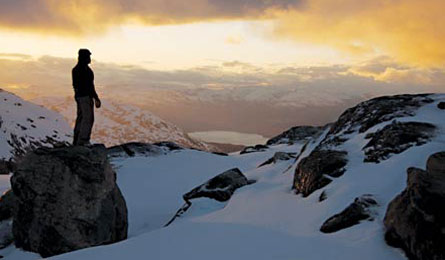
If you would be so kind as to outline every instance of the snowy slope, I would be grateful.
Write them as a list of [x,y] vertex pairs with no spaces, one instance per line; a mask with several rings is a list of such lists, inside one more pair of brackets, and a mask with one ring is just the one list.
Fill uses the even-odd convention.
[[[413,166],[423,168],[427,157],[434,152],[445,150],[445,130],[444,111],[437,108],[437,103],[445,100],[445,95],[433,95],[431,103],[427,103],[407,114],[399,113],[396,119],[402,122],[411,121],[431,123],[436,126],[435,136],[428,143],[418,146],[413,146],[378,163],[365,163],[363,148],[369,140],[366,136],[383,128],[392,122],[393,118],[380,122],[363,132],[356,129],[347,132],[347,139],[335,148],[348,151],[348,162],[345,173],[340,177],[336,178],[328,185],[305,198],[291,190],[295,169],[298,163],[292,160],[256,167],[279,151],[300,153],[304,144],[297,142],[291,145],[281,144],[272,146],[266,151],[241,155],[235,154],[226,157],[193,150],[182,150],[156,157],[114,158],[113,163],[118,173],[118,183],[127,202],[129,213],[129,239],[120,243],[81,250],[58,256],[50,259],[220,259],[294,259],[309,260],[314,259],[375,260],[397,260],[406,259],[400,251],[386,245],[383,238],[384,231],[382,221],[389,201],[404,189],[406,180],[406,168]],[[195,201],[190,211],[167,227],[162,227],[183,203],[182,195],[214,176],[233,167],[238,167],[250,179],[255,179],[257,183],[238,189],[228,202],[221,203],[208,199],[199,199]],[[365,221],[355,226],[330,234],[320,233],[319,228],[326,219],[342,210],[357,197],[364,194],[373,194],[378,203],[374,221]],[[7,259],[39,259],[38,255],[23,252],[11,246],[0,252]],[[330,133],[328,128],[321,136],[309,143],[299,160],[310,154]],[[327,193],[327,199],[319,203],[318,197],[323,190]]]
[[29,102],[23,100],[17,96],[9,92],[4,91],[0,89],[0,159],[8,159],[15,155],[19,155],[23,153],[27,147],[46,146],[51,146],[59,142],[71,142],[72,130],[62,116],[55,112]]
[[[97,142],[110,146],[134,141],[151,143],[163,141],[171,141],[179,144],[185,147],[191,147],[203,150],[210,150],[214,149],[213,147],[190,137],[181,129],[171,123],[165,121],[147,111],[134,106],[116,103],[103,100],[101,108],[95,111],[95,124],[93,129],[92,138]],[[73,97],[44,97],[32,100],[32,101],[62,114],[73,127],[76,116],[76,105]]]

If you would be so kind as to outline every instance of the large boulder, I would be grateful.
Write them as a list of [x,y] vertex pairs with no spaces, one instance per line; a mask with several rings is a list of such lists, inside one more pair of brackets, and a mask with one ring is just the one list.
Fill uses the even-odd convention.
[[342,211],[339,213],[334,215],[326,220],[321,227],[320,231],[324,233],[331,233],[359,224],[363,220],[373,220],[373,213],[371,208],[378,205],[374,198],[370,195],[363,195],[363,196],[356,198],[353,203],[352,203]]
[[345,171],[345,167],[347,163],[347,158],[346,160],[347,153],[343,151],[327,150],[314,150],[311,154],[300,161],[295,171],[294,177],[293,188],[297,194],[302,194],[304,198],[308,196],[313,192],[327,185],[331,182],[331,177],[340,177]]
[[11,179],[12,188],[17,201],[17,209],[13,218],[13,233],[16,246],[25,250],[40,253],[43,258],[87,247],[108,244],[126,239],[128,224],[126,203],[116,183],[116,176],[107,159],[107,149],[102,145],[96,145],[88,148],[79,146],[48,149],[41,148],[29,153],[21,159]]
[[445,259],[445,248],[443,244],[445,238],[445,152],[440,152],[430,156],[427,163],[426,171],[418,168],[408,168],[408,175],[407,186],[404,191],[400,194],[389,204],[384,221],[386,229],[385,238],[389,245],[403,249],[409,259],[414,260],[434,260]]

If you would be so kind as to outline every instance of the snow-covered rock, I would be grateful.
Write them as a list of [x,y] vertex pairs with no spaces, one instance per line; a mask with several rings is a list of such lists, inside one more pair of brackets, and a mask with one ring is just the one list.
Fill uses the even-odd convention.
[[72,129],[60,114],[24,100],[17,96],[9,92],[4,91],[0,89],[0,160],[8,160],[15,156],[22,156],[27,150],[42,146],[51,147],[55,145],[71,143]]
[[[212,146],[192,138],[179,127],[156,116],[149,111],[132,105],[116,103],[103,100],[101,108],[95,110],[95,122],[92,134],[92,139],[96,142],[103,143],[107,146],[113,146],[130,142],[135,142],[154,143],[164,141],[171,141],[185,147],[189,147],[208,151],[216,149]],[[63,115],[68,122],[74,127],[76,116],[76,104],[73,97],[41,97],[31,101],[42,105]]]
[[313,139],[318,137],[323,131],[324,127],[306,126],[296,126],[268,140],[266,144],[268,145],[285,144],[291,144],[295,142],[303,142],[309,139]]

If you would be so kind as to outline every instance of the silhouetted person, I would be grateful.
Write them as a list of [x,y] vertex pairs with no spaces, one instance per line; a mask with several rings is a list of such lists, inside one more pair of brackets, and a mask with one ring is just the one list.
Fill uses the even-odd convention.
[[95,90],[94,81],[94,73],[88,65],[92,62],[90,57],[91,53],[88,49],[80,49],[78,53],[78,63],[72,70],[72,78],[75,95],[75,100],[77,104],[77,116],[74,131],[73,145],[89,145],[91,133],[94,121],[94,105],[99,109],[101,105],[101,102]]

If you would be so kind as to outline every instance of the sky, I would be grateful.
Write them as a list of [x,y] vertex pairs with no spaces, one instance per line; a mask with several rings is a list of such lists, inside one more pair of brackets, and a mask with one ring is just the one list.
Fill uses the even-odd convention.
[[[74,66],[78,48],[89,48],[93,54],[92,68],[96,71],[96,84],[101,95],[145,107],[191,131],[214,130],[233,130],[258,133],[255,128],[268,128],[253,122],[258,120],[253,108],[259,103],[273,112],[265,123],[277,125],[262,132],[268,135],[292,124],[322,124],[333,120],[343,109],[356,102],[378,95],[425,92],[443,92],[445,76],[445,15],[445,2],[441,0],[187,0],[0,0],[0,87],[18,94],[28,99],[48,95],[71,95],[70,68]],[[215,112],[201,116],[202,120],[193,119],[199,110],[210,105]],[[243,122],[250,127],[240,127]]]

